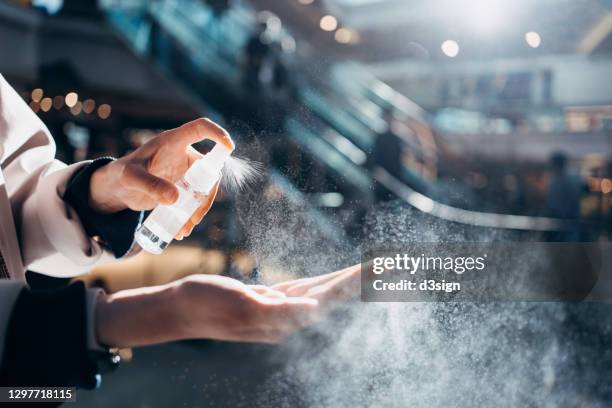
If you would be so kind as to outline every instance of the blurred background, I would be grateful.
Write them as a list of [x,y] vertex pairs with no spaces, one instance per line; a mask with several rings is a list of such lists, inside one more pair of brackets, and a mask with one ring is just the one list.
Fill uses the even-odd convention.
[[[324,272],[357,260],[359,245],[370,237],[367,223],[383,209],[396,208],[437,230],[437,239],[460,235],[476,241],[479,237],[557,241],[608,241],[612,227],[612,0],[149,0],[5,0],[0,3],[0,71],[49,128],[57,143],[57,157],[67,163],[107,155],[121,157],[161,131],[205,115],[226,127],[238,144],[237,154],[263,164],[263,175],[244,191],[225,191],[193,236],[157,257],[141,254],[130,260],[97,268],[82,279],[110,291],[166,282],[191,273],[217,273],[249,280],[272,281],[301,274]],[[261,349],[211,343],[188,343],[145,349],[140,362],[109,379],[97,394],[83,397],[89,407],[137,400],[128,406],[162,406],[184,399],[146,390],[168,381],[183,384],[185,406],[214,406],[210,401],[230,398],[233,407],[250,404],[216,389],[194,390],[180,367],[204,353],[214,375],[220,375],[211,353],[244,361]],[[257,373],[240,375],[231,381],[253,381]],[[132,388],[122,387],[122,380],[136,383]],[[240,370],[259,369],[239,364]]]

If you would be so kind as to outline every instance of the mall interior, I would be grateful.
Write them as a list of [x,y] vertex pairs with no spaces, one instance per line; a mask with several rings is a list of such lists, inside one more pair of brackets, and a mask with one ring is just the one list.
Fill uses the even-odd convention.
[[[205,115],[226,128],[237,144],[236,155],[256,163],[259,175],[243,186],[223,188],[211,211],[188,239],[173,244],[160,256],[142,253],[120,262],[101,265],[79,279],[110,292],[160,284],[196,273],[225,275],[249,282],[272,281],[327,272],[358,262],[363,242],[458,241],[503,240],[507,241],[608,242],[612,232],[612,0],[5,0],[0,3],[0,72],[46,125],[57,143],[57,158],[67,163],[104,156],[122,157],[159,133]],[[554,402],[550,406],[602,407],[612,405],[611,370],[612,311],[608,306],[566,311],[564,324],[585,314],[595,319],[574,332],[556,332],[560,340],[536,369],[537,319],[557,314],[550,304],[534,310],[517,308],[499,332],[478,322],[494,319],[482,310],[469,310],[475,320],[448,323],[455,331],[445,345],[444,330],[437,328],[435,348],[424,339],[372,340],[392,349],[406,343],[422,358],[403,365],[388,358],[361,364],[357,347],[344,338],[342,347],[329,345],[330,340],[317,331],[280,347],[195,340],[133,350],[125,365],[105,379],[99,390],[81,393],[76,407],[247,406],[446,406],[468,386],[475,398],[455,406],[477,406],[498,394],[500,406],[542,406],[534,382],[541,381]],[[433,365],[444,361],[451,376],[464,372],[458,367],[469,361],[469,380],[430,378],[427,373],[446,371],[423,363],[422,354],[456,347],[462,360],[432,358]],[[485,338],[503,337],[499,346],[515,357],[497,363],[492,344],[476,352],[466,349],[465,324]],[[344,324],[340,311],[335,326],[355,339],[377,328],[360,321]],[[53,279],[33,272],[31,285],[60,285],[73,278],[59,270]],[[527,327],[534,329],[519,346],[509,345],[509,335]],[[476,378],[481,363],[492,380],[490,390]],[[524,382],[504,380],[512,371],[524,374]],[[418,309],[414,324],[426,325],[425,311]],[[571,375],[565,374],[566,357],[573,361]],[[440,316],[445,309],[428,310],[426,316]],[[578,339],[566,356],[569,338]],[[330,364],[336,354],[344,364]],[[419,378],[421,388],[408,387]]]

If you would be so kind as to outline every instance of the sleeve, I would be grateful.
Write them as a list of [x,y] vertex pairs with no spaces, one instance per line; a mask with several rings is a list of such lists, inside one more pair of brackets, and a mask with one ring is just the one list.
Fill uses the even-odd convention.
[[[55,145],[45,126],[4,79],[0,75],[0,144],[2,151],[0,157],[19,240],[23,264],[26,268],[54,276],[73,276],[87,271],[99,261],[109,261],[127,254],[132,246],[133,233],[143,217],[140,212],[125,211],[110,215],[97,214],[87,206],[90,175],[95,169],[112,159],[106,158],[93,162],[82,162],[68,166],[54,159]],[[106,251],[108,247],[115,257]],[[70,182],[72,188],[67,187]]]
[[23,267],[55,276],[72,276],[87,271],[95,264],[105,258],[111,260],[113,256],[105,255],[104,247],[87,234],[75,210],[68,205],[63,199],[67,182],[72,175],[88,163],[79,163],[69,166],[54,159],[55,153],[55,144],[45,126],[1,75],[0,78],[0,162],[6,183],[6,187],[16,228]]
[[[95,170],[115,159],[107,157],[97,159],[83,167],[74,174],[68,183],[64,199],[77,213],[88,236],[97,237],[106,247],[110,248],[116,258],[122,257],[131,252],[134,241],[134,233],[142,221],[144,212],[139,212],[127,210],[112,214],[101,214],[94,211],[88,203],[91,176]],[[89,349],[102,351],[103,347],[97,342],[95,331],[95,307],[97,298],[103,291],[93,289],[88,291],[86,299],[87,323],[87,331],[86,342]]]
[[[83,190],[87,198],[91,173],[97,164],[79,163],[69,166],[54,159],[55,145],[45,126],[4,79],[0,74],[0,161],[16,229],[22,264],[29,269],[56,276],[73,276],[88,270],[97,262],[114,259],[94,236],[98,236],[110,246],[115,255],[123,255],[130,246],[139,213],[123,214],[111,221],[104,217],[93,217],[84,222],[91,209],[80,206],[83,201]],[[68,340],[82,358],[83,349],[99,349],[95,337],[94,322],[95,304],[99,291],[89,290],[77,295],[78,290],[72,289],[62,292],[42,294],[29,292],[24,282],[2,281],[0,285],[0,361],[4,370],[11,365],[17,367],[18,357],[29,361],[25,351],[28,342],[62,333],[61,339]],[[59,319],[62,314],[50,315],[49,310],[64,314],[76,325],[74,329],[62,330],[63,324]],[[32,354],[43,358],[40,350],[31,350]],[[79,201],[64,200],[66,193]],[[47,325],[46,320],[58,324],[54,329]],[[129,240],[114,238],[125,233]],[[67,192],[67,184],[74,183],[74,188]],[[56,357],[50,356],[43,357],[50,361]],[[69,352],[63,358],[73,358]],[[23,339],[26,333],[31,339]],[[34,329],[39,324],[41,331]],[[52,354],[54,349],[46,349]],[[2,357],[10,359],[5,362]]]
[[17,298],[22,289],[26,287],[25,281],[23,282],[12,280],[0,280],[0,364],[2,361],[2,352],[4,349],[5,337],[8,327],[8,323],[13,310],[14,305]]
[[102,244],[111,250],[117,259],[130,253],[134,242],[134,233],[142,221],[144,212],[133,211],[128,209],[112,214],[101,214],[93,210],[89,204],[89,195],[91,175],[96,170],[114,160],[113,158],[106,157],[95,160],[75,173],[68,183],[64,199],[77,213],[88,236],[97,237]]
[[86,290],[82,282],[75,282],[60,289],[37,291],[32,291],[27,288],[21,288],[17,295],[7,327],[2,362],[0,369],[0,385],[5,386],[74,386],[82,388],[94,388],[99,384],[100,378],[99,371],[94,357],[87,347],[87,325]]

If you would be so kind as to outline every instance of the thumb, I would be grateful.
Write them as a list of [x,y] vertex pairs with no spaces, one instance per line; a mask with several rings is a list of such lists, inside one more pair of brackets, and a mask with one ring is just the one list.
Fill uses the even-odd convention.
[[176,202],[179,194],[177,188],[170,182],[162,178],[153,175],[140,166],[134,165],[129,165],[124,168],[121,179],[122,185],[128,188],[136,190],[149,196],[155,199],[162,204],[168,205]]

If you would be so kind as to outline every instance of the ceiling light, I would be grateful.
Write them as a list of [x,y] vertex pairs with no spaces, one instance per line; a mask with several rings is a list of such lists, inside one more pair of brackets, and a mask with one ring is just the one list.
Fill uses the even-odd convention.
[[338,43],[345,44],[355,43],[358,36],[357,33],[350,29],[342,27],[336,31],[334,35],[335,39]]
[[40,109],[44,112],[48,112],[51,108],[53,103],[51,98],[47,97],[46,97],[42,99],[40,103]]
[[101,119],[106,119],[110,116],[111,112],[111,106],[107,104],[103,104],[99,106],[97,111],[98,115]]
[[337,28],[338,24],[337,20],[334,16],[330,15],[326,15],[321,18],[320,23],[320,28],[325,31],[333,31]]
[[540,35],[536,32],[530,31],[532,32],[527,32],[525,35],[525,40],[530,47],[534,48],[538,48],[541,44],[542,40]]
[[441,49],[444,54],[449,57],[452,58],[456,57],[459,53],[460,49],[459,45],[456,41],[452,40],[445,40],[441,45]]
[[65,97],[65,104],[70,108],[71,108],[75,106],[78,100],[78,94],[75,92],[69,92]]
[[88,99],[83,102],[83,110],[86,114],[90,114],[94,111],[95,107],[95,101],[92,99]]
[[44,92],[43,91],[41,88],[35,88],[31,93],[31,97],[32,101],[36,102],[40,102],[43,97]]

